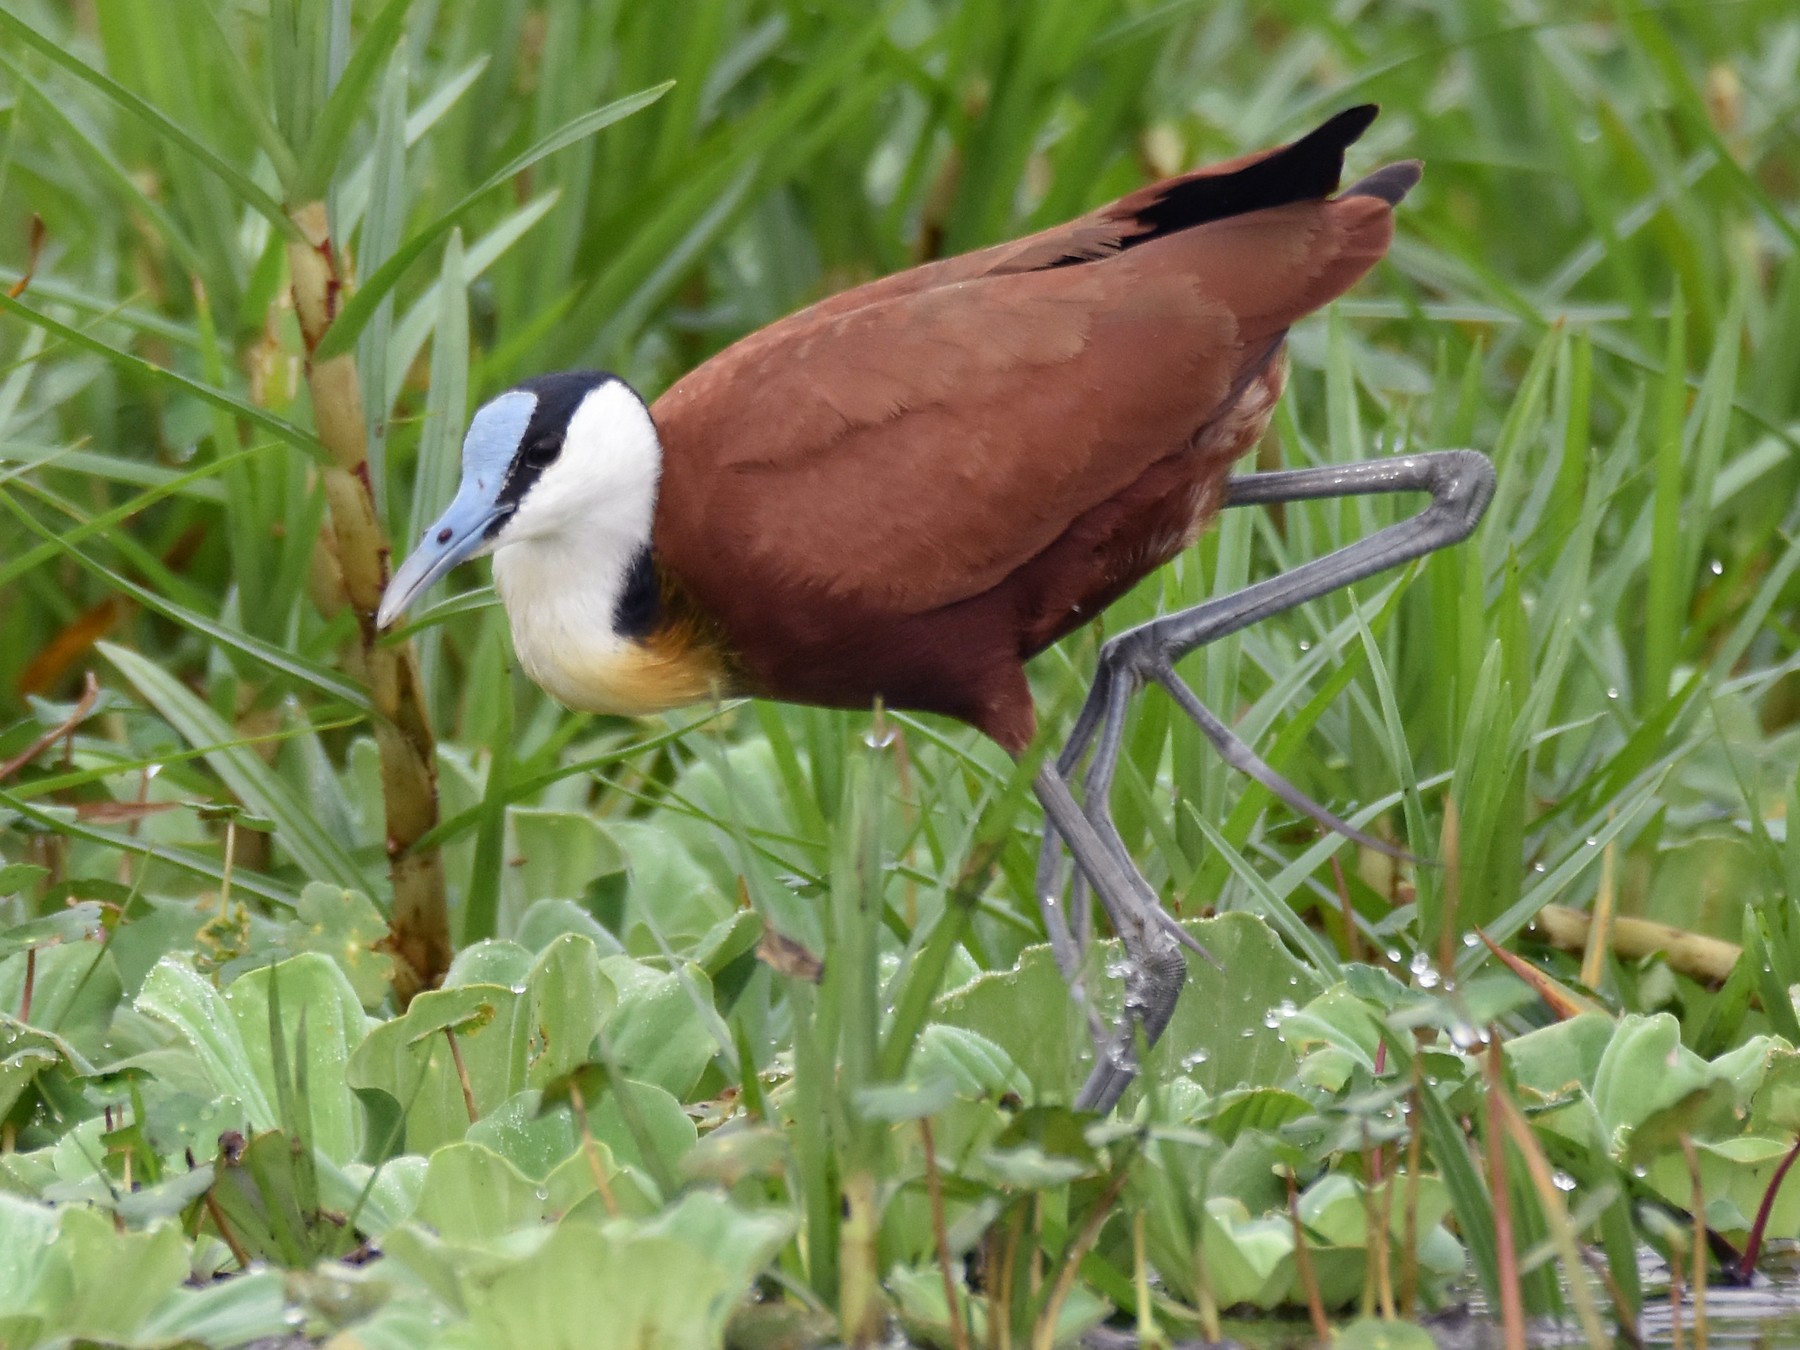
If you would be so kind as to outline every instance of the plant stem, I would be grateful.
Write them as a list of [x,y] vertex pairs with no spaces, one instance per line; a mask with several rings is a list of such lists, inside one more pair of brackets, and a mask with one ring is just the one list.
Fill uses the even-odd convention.
[[454,1066],[458,1079],[470,1124],[476,1124],[480,1118],[466,1066],[453,1027],[444,1027],[444,1033],[449,1044]]
[[[1499,1291],[1506,1350],[1525,1350],[1524,1313],[1505,1156],[1505,1131],[1499,1095],[1490,1087],[1487,1100],[1487,1149],[1497,1251]],[[1490,1052],[1499,1055],[1497,1037]]]
[[1122,1165],[1096,1202],[1067,1253],[1041,1313],[1033,1338],[1033,1350],[1051,1350],[1055,1343],[1055,1333],[1062,1309],[1074,1285],[1081,1263],[1094,1245],[1122,1190],[1129,1174],[1129,1167]]
[[1747,1283],[1754,1273],[1763,1239],[1775,1199],[1789,1171],[1800,1156],[1800,1137],[1797,1137],[1794,1144],[1778,1165],[1761,1201],[1740,1261],[1737,1273],[1740,1281]]
[[956,1282],[953,1276],[941,1186],[931,1125],[928,1117],[920,1117],[920,1126],[926,1179],[937,1259],[945,1294],[947,1314],[954,1350],[969,1350],[969,1336],[956,1294]]
[[1418,1286],[1418,1214],[1422,1141],[1421,1073],[1419,1062],[1416,1057],[1412,1063],[1412,1084],[1409,1094],[1411,1109],[1407,1116],[1409,1131],[1407,1143],[1406,1186],[1404,1202],[1400,1298],[1399,1313],[1402,1318],[1411,1320],[1417,1302]]
[[609,1216],[615,1218],[621,1213],[617,1201],[598,1155],[597,1144],[591,1130],[585,1100],[578,1084],[570,1083],[571,1100],[581,1137],[581,1146],[584,1158]]
[[1697,1152],[1690,1136],[1683,1132],[1680,1141],[1690,1178],[1694,1229],[1693,1248],[1692,1297],[1694,1313],[1694,1343],[1697,1350],[1707,1350],[1708,1336],[1706,1309],[1708,1248],[1704,1190]]
[[877,1266],[877,1206],[875,1174],[870,1170],[859,1170],[845,1178],[843,1189],[844,1218],[840,1233],[840,1329],[846,1345],[869,1346],[881,1337],[881,1312]]
[[1580,971],[1582,983],[1590,990],[1599,990],[1604,973],[1604,963],[1614,911],[1618,844],[1616,838],[1607,844],[1602,856],[1600,876]]
[[1282,1169],[1287,1188],[1288,1210],[1293,1234],[1296,1271],[1302,1286],[1315,1337],[1323,1345],[1330,1344],[1331,1329],[1323,1304],[1299,1212],[1297,1181],[1291,1169]]
[[379,753],[393,898],[387,947],[394,958],[394,990],[402,1008],[420,990],[435,986],[448,968],[451,952],[441,855],[436,847],[413,848],[438,822],[434,740],[414,644],[380,642],[374,616],[388,579],[389,546],[378,517],[369,476],[363,402],[353,354],[316,362],[311,359],[349,293],[350,281],[333,241],[325,203],[315,201],[295,208],[290,216],[305,238],[288,244],[294,303],[308,354],[307,375],[317,433],[332,462],[322,472],[344,592],[358,624],[361,662],[376,713],[373,729]]
[[36,973],[36,946],[31,946],[26,948],[22,996],[17,1019],[20,1023],[29,1023],[34,993]]

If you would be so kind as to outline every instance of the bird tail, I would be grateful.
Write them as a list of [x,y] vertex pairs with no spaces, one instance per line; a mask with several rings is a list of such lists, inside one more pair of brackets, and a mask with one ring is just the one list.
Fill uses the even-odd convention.
[[1357,197],[1375,197],[1385,202],[1391,207],[1396,206],[1420,180],[1423,170],[1422,162],[1415,160],[1406,160],[1385,165],[1359,180],[1339,194],[1340,198]]

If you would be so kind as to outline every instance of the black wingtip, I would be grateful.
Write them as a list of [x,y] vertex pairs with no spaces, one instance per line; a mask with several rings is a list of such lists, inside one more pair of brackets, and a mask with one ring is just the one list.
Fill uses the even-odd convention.
[[[1154,187],[1147,201],[1139,193],[1125,200],[1134,204],[1135,229],[1127,230],[1119,245],[1126,250],[1179,231],[1236,215],[1331,197],[1339,188],[1346,148],[1357,140],[1378,115],[1379,106],[1370,102],[1340,111],[1302,137],[1232,170],[1204,170]],[[1052,266],[1073,265],[1092,260],[1088,255],[1070,255]],[[1398,179],[1381,179],[1382,170],[1363,183],[1395,184]],[[1353,191],[1375,191],[1360,184]]]
[[1367,103],[1353,106],[1333,115],[1313,131],[1301,138],[1301,142],[1325,142],[1344,148],[1357,141],[1378,116],[1380,109],[1379,104]]
[[1310,132],[1271,154],[1258,166],[1279,173],[1286,183],[1290,200],[1320,199],[1332,194],[1338,187],[1345,153],[1349,146],[1359,139],[1379,114],[1379,104],[1367,103],[1345,109],[1333,115]]
[[1418,160],[1407,160],[1383,166],[1350,186],[1341,195],[1345,197],[1368,196],[1379,198],[1391,206],[1397,205],[1420,180],[1424,165]]

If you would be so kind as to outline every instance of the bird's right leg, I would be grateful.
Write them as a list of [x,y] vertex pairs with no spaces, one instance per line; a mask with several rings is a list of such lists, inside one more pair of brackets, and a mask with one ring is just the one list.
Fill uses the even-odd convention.
[[[1098,1035],[1096,1065],[1077,1098],[1078,1107],[1110,1108],[1135,1074],[1137,1036],[1152,1045],[1171,1017],[1186,972],[1179,944],[1197,945],[1163,908],[1134,865],[1111,819],[1109,795],[1130,697],[1146,683],[1159,682],[1227,760],[1289,805],[1338,833],[1390,852],[1391,847],[1364,834],[1321,807],[1263,761],[1177,677],[1174,662],[1203,644],[1468,536],[1492,495],[1495,474],[1487,458],[1471,451],[1450,451],[1230,479],[1227,507],[1403,491],[1428,491],[1433,499],[1422,512],[1328,555],[1186,611],[1155,619],[1109,641],[1102,650],[1096,681],[1063,754],[1040,770],[1037,787],[1048,817],[1038,876],[1040,901],[1055,954],[1066,977],[1079,994],[1086,923],[1071,930],[1060,903],[1060,842],[1066,842],[1078,869],[1070,907],[1085,914],[1081,878],[1093,888],[1120,938],[1126,959],[1126,1011],[1114,1033]],[[1068,781],[1091,750],[1081,807],[1075,805]]]

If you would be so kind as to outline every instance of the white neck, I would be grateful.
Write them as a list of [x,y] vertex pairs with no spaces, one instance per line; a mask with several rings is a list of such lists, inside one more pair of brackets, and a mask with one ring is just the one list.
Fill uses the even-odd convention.
[[593,541],[550,539],[502,546],[494,556],[494,582],[508,613],[517,655],[527,674],[569,707],[592,708],[593,700],[583,694],[581,672],[603,669],[623,656],[633,643],[615,631],[614,619],[629,563]]
[[615,630],[615,616],[634,560],[650,541],[661,465],[661,446],[645,406],[625,384],[612,380],[588,394],[569,421],[562,451],[529,490],[497,540],[494,562],[495,584],[509,614],[516,650],[527,673],[568,706],[602,709],[592,687],[594,674],[616,663],[635,644]]

